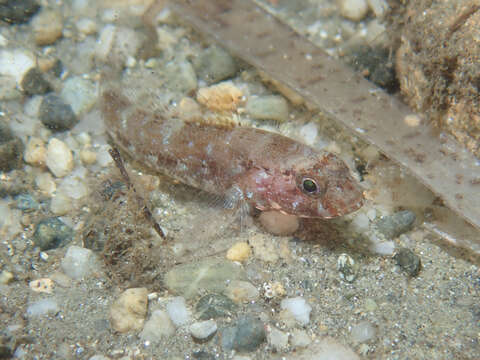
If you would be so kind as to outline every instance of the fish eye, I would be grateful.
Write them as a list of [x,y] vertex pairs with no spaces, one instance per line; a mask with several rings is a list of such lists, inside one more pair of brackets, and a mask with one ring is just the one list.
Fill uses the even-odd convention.
[[314,180],[309,178],[305,178],[304,180],[303,178],[302,185],[303,189],[306,193],[310,193],[311,194],[316,192],[318,188],[318,187],[315,181]]

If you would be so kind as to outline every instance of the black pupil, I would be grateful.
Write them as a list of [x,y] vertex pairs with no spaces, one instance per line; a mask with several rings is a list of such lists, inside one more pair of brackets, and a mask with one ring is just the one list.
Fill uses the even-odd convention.
[[311,193],[316,191],[317,190],[317,186],[314,181],[310,179],[307,179],[303,181],[303,187],[305,191]]

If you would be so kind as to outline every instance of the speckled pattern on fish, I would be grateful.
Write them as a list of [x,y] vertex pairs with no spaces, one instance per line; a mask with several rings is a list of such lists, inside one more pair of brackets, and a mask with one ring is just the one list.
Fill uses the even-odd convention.
[[109,88],[102,92],[102,112],[110,135],[117,146],[148,167],[189,185],[223,197],[228,206],[235,207],[246,202],[261,210],[274,210],[301,217],[332,218],[353,212],[363,205],[363,195],[361,189],[342,160],[332,153],[320,151],[277,133],[249,127],[217,125],[186,121],[176,118],[167,118],[158,112],[146,110],[134,103],[118,89]]

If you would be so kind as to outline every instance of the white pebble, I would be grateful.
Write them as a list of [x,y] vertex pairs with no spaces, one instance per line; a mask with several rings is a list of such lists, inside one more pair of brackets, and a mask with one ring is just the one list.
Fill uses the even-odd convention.
[[94,253],[90,250],[79,246],[71,245],[68,249],[61,263],[62,269],[67,276],[76,280],[79,280],[89,275],[100,268]]
[[367,0],[369,6],[377,18],[383,18],[383,17],[385,13],[389,8],[389,6],[385,0]]
[[35,181],[35,183],[39,190],[46,194],[51,196],[56,190],[56,184],[54,180],[53,179],[51,174],[47,172],[46,172],[36,176]]
[[76,22],[76,26],[77,28],[82,34],[87,35],[91,35],[97,32],[97,25],[95,21],[89,18],[81,18]]
[[297,297],[291,298],[283,299],[280,304],[282,309],[288,310],[300,324],[305,325],[309,323],[310,319],[310,315],[312,308],[306,301],[303,297]]
[[216,321],[212,319],[204,321],[198,322],[192,324],[189,329],[192,336],[197,339],[202,340],[202,339],[206,339],[212,335],[217,331],[217,326]]
[[167,312],[170,318],[174,324],[178,327],[187,324],[190,320],[190,313],[186,306],[185,299],[182,297],[175,297],[166,305]]
[[140,334],[140,338],[144,341],[156,342],[163,338],[167,338],[175,334],[175,328],[172,322],[165,311],[161,310],[154,310],[150,318],[146,321],[142,331]]
[[50,203],[50,209],[55,215],[60,216],[66,215],[68,213],[73,209],[72,203],[72,199],[63,194],[56,194],[52,199]]
[[272,326],[268,326],[267,329],[267,340],[270,346],[277,352],[281,352],[286,350],[288,346],[288,342],[289,336],[288,334]]
[[369,9],[368,5],[366,0],[340,0],[339,3],[341,15],[349,20],[358,21],[362,20],[366,15]]
[[105,61],[110,53],[115,39],[116,27],[110,24],[108,24],[102,28],[99,35],[95,50],[96,56],[101,60]]
[[312,341],[310,337],[305,330],[294,329],[291,334],[291,345],[295,348],[303,348],[308,346]]
[[351,332],[352,337],[354,341],[359,342],[365,342],[370,340],[374,338],[376,334],[376,329],[374,325],[367,321],[361,321],[356,325],[352,327]]
[[13,76],[19,85],[27,71],[35,66],[35,59],[34,55],[30,52],[23,50],[16,49],[14,50],[6,50],[0,51],[0,75],[9,76]]
[[29,305],[26,311],[27,318],[28,317],[34,317],[41,316],[49,314],[54,314],[58,312],[59,308],[57,303],[54,299],[48,298],[47,299],[43,299],[35,302]]
[[393,254],[395,250],[395,243],[392,241],[384,241],[380,242],[373,242],[370,247],[370,250],[381,255],[393,255]]
[[97,98],[97,89],[96,85],[92,82],[79,76],[75,76],[66,80],[62,89],[60,96],[66,103],[71,105],[72,109],[76,115],[88,112],[93,106],[96,102]]
[[358,212],[360,213],[353,215],[355,216],[352,221],[352,225],[356,231],[361,232],[368,230],[370,223],[370,221],[368,215],[362,212]]
[[64,178],[59,187],[58,192],[64,194],[70,198],[78,200],[87,196],[88,194],[88,189],[85,183],[81,179],[80,177],[74,176],[69,176]]
[[72,152],[64,142],[53,137],[49,142],[47,148],[46,160],[46,164],[50,171],[57,177],[63,177],[69,174],[73,169],[74,165]]

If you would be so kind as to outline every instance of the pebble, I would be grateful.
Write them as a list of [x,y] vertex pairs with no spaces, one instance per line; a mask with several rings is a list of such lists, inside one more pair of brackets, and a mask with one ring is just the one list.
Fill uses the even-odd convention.
[[46,156],[47,150],[44,143],[42,139],[35,137],[31,137],[28,141],[25,149],[24,156],[24,161],[29,164],[35,166],[44,166],[46,163]]
[[288,259],[291,255],[289,250],[287,241],[278,241],[280,240],[276,241],[270,237],[264,234],[256,234],[249,239],[249,243],[253,250],[255,257],[262,261],[269,262],[273,263],[277,261],[281,258]]
[[209,294],[202,297],[197,303],[195,309],[197,317],[202,320],[212,319],[222,317],[230,317],[236,311],[238,306],[231,300],[226,296],[222,294]]
[[52,217],[40,221],[36,226],[33,238],[35,245],[40,248],[41,251],[44,251],[56,248],[72,240],[74,233],[73,229],[60,220],[58,217]]
[[0,50],[0,75],[9,76],[14,77],[17,83],[20,84],[24,76],[29,70],[35,66],[35,56],[30,52],[26,50],[18,49],[11,50]]
[[211,320],[202,321],[200,322],[196,322],[191,325],[189,329],[190,333],[195,339],[202,340],[208,339],[210,337],[217,331],[217,325],[215,320],[211,319]]
[[282,352],[286,351],[288,347],[289,335],[273,326],[266,326],[267,340],[268,343],[272,348],[275,352]]
[[205,259],[199,262],[194,263],[177,265],[165,275],[165,286],[172,292],[181,295],[187,299],[193,298],[198,294],[204,292],[221,293],[225,291],[226,285],[229,281],[246,279],[246,275],[244,271],[241,267],[230,261],[224,260]]
[[166,307],[167,313],[175,326],[179,327],[185,325],[190,322],[191,318],[191,314],[186,305],[185,298],[181,297],[176,297],[169,301]]
[[49,142],[47,147],[46,160],[46,164],[49,170],[57,177],[64,177],[68,175],[73,170],[74,166],[73,156],[71,151],[67,145],[63,142],[53,137]]
[[0,171],[8,172],[14,169],[22,167],[23,164],[22,157],[24,150],[24,146],[22,141],[16,136],[13,133],[9,127],[4,121],[0,121]]
[[24,0],[20,1],[16,0],[6,0],[2,2],[0,8],[0,19],[8,23],[15,24],[19,24],[28,22],[33,15],[35,15],[40,8],[40,5],[34,0]]
[[37,317],[51,314],[54,315],[60,310],[58,305],[55,299],[49,298],[45,298],[47,299],[42,299],[35,302],[31,304],[27,307],[26,314],[27,317]]
[[80,280],[90,275],[95,272],[100,270],[98,262],[94,253],[89,249],[73,245],[68,248],[68,249],[64,257],[61,262],[61,267],[64,273],[71,278],[76,280]]
[[63,131],[71,129],[75,125],[77,124],[78,120],[71,106],[60,97],[54,94],[49,94],[43,98],[39,111],[39,117],[42,123],[48,128],[53,131]]
[[80,18],[75,24],[80,33],[84,35],[92,35],[96,33],[98,29],[97,27],[97,23],[93,20],[89,18]]
[[421,269],[421,261],[420,257],[411,250],[407,248],[399,248],[394,256],[398,266],[405,272],[410,276],[414,277],[418,275]]
[[281,236],[285,236],[290,235],[294,233],[298,230],[300,224],[298,217],[292,215],[284,214],[278,211],[262,211],[259,217],[259,220],[262,226],[270,233],[274,235]]
[[339,342],[333,338],[325,337],[313,343],[307,348],[302,351],[291,353],[291,356],[289,356],[289,360],[313,360],[311,359],[320,360],[360,360],[360,357],[356,354],[350,348],[343,345]]
[[167,338],[174,335],[176,330],[174,325],[165,311],[161,310],[156,310],[152,312],[151,317],[146,321],[144,326],[140,334],[140,338],[144,341],[157,342],[163,338]]
[[32,197],[32,195],[25,193],[23,193],[16,196],[15,197],[15,204],[16,208],[21,210],[24,212],[31,212],[39,209],[40,208],[40,204]]
[[234,280],[230,282],[227,286],[225,294],[229,298],[236,303],[248,302],[257,300],[260,294],[258,289],[254,285],[247,281]]
[[88,360],[109,360],[111,359],[107,357],[102,355],[95,355],[91,356]]
[[113,329],[118,332],[123,333],[131,331],[137,331],[141,330],[144,324],[147,312],[148,298],[148,292],[146,288],[131,288],[124,291],[112,305],[110,309],[110,322]]
[[164,69],[165,73],[165,79],[164,86],[169,90],[176,93],[180,93],[185,94],[189,93],[197,88],[197,78],[195,72],[191,63],[185,60],[183,61],[174,60],[166,64]]
[[61,13],[59,12],[47,9],[41,11],[33,18],[31,22],[34,38],[37,45],[41,46],[53,44],[54,42],[62,36],[63,26],[63,21]]
[[67,196],[72,199],[78,200],[84,198],[88,195],[88,187],[81,178],[86,178],[85,177],[80,170],[83,168],[78,168],[75,173],[70,176],[66,177],[61,181],[57,194],[62,194]]
[[304,348],[309,346],[312,341],[312,340],[305,330],[295,329],[291,332],[291,336],[290,343],[293,348]]
[[10,272],[6,270],[2,270],[0,273],[0,284],[3,285],[8,285],[12,280],[13,282],[14,277],[13,273]]
[[193,65],[199,78],[203,80],[208,84],[213,84],[232,77],[237,73],[237,67],[235,61],[230,55],[230,54],[223,49],[217,46],[211,46],[205,50],[194,60]]
[[243,92],[230,81],[226,81],[209,87],[201,88],[197,91],[197,101],[209,109],[215,111],[235,111],[243,98]]
[[369,8],[366,0],[339,0],[340,11],[341,15],[347,19],[354,21],[359,21],[363,19],[367,15]]
[[375,242],[374,240],[370,245],[369,249],[373,252],[384,256],[393,255],[393,254],[395,250],[395,243],[392,241],[376,241],[378,240],[377,238]]
[[52,279],[46,278],[40,278],[42,279],[37,279],[29,282],[29,285],[30,289],[36,292],[51,293],[53,292],[54,283]]
[[368,321],[362,321],[352,327],[351,332],[352,339],[357,342],[361,343],[366,342],[372,339],[376,336],[376,328],[373,324]]
[[282,300],[280,304],[281,309],[285,309],[292,313],[295,319],[302,325],[307,325],[310,320],[310,315],[312,308],[306,301],[303,297],[295,297],[293,298],[287,298]]
[[72,199],[65,195],[60,193],[61,194],[56,194],[52,198],[50,204],[50,211],[57,216],[62,216],[68,214],[73,208]]
[[0,89],[0,100],[12,100],[21,98],[21,93],[17,88],[17,83],[16,79],[12,76],[8,75],[3,75],[1,76]]
[[50,84],[44,77],[42,72],[38,68],[34,67],[27,71],[27,72],[24,76],[21,82],[21,86],[24,92],[28,95],[42,95],[53,90]]
[[51,174],[47,172],[40,174],[35,178],[35,183],[39,190],[46,194],[51,196],[56,190],[56,184]]
[[382,19],[389,7],[388,3],[384,0],[367,0],[369,7],[377,18]]
[[349,282],[353,282],[357,276],[358,268],[353,258],[347,254],[343,253],[338,257],[337,262],[337,269],[339,272],[340,278],[341,278]]
[[80,152],[80,158],[83,164],[86,165],[91,165],[95,163],[97,159],[97,155],[96,152],[87,148],[86,149],[82,149]]
[[235,325],[224,329],[221,334],[221,345],[224,351],[228,351],[235,350],[241,352],[248,352],[256,350],[266,339],[266,335],[264,325],[260,320],[251,316],[243,316],[238,318]]
[[388,238],[391,239],[395,238],[406,232],[410,231],[413,227],[416,218],[415,214],[411,211],[407,210],[403,210],[395,213],[391,215],[382,217],[376,220],[374,224],[377,230]]
[[70,104],[72,110],[77,116],[87,112],[92,109],[96,102],[98,93],[96,85],[91,81],[78,76],[74,76],[66,80],[60,93],[60,97],[64,102],[66,104]]
[[251,249],[247,242],[237,242],[227,251],[226,258],[231,261],[235,261],[242,262],[248,259],[248,258],[251,254]]
[[289,113],[288,104],[286,100],[282,96],[274,95],[270,95],[266,96],[253,96],[248,98],[245,109],[248,115],[257,120],[270,120],[280,122],[285,122],[288,118]]

